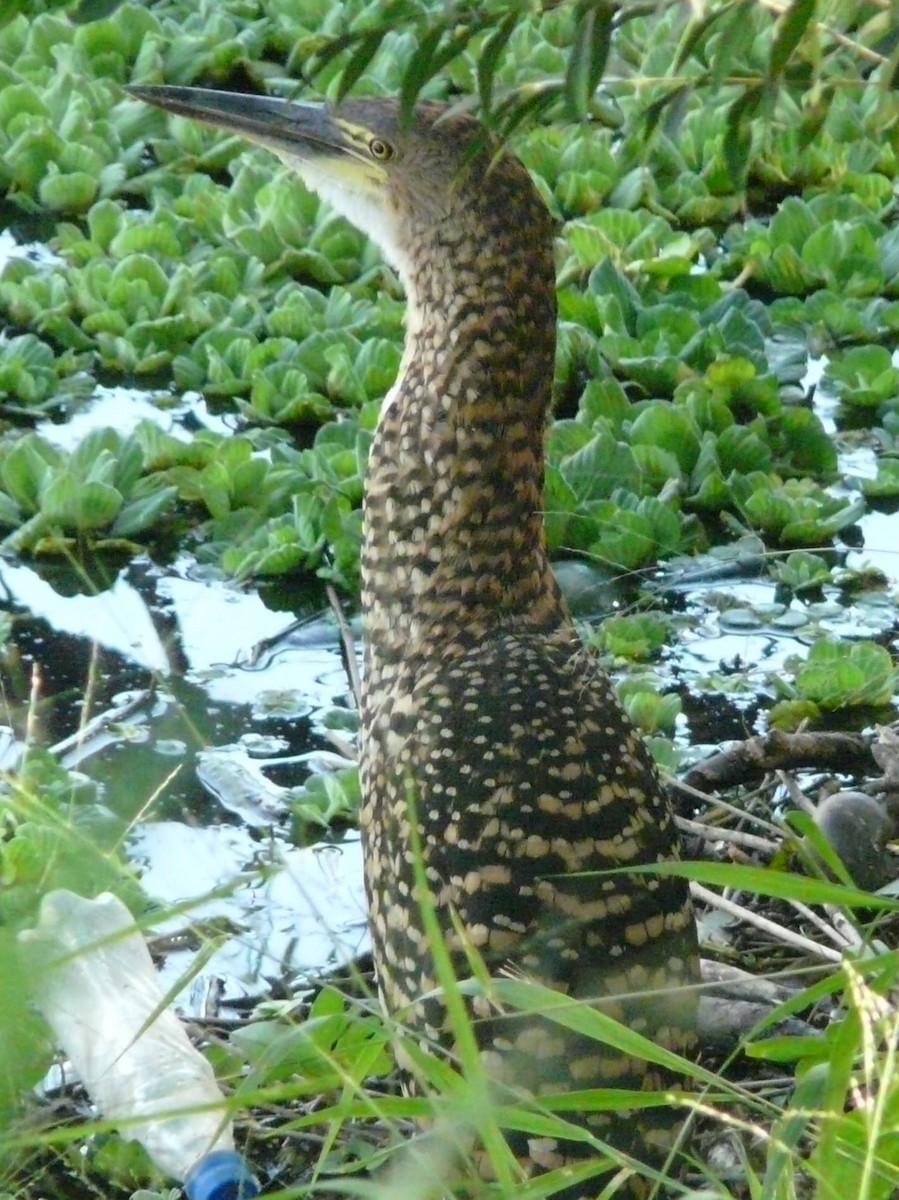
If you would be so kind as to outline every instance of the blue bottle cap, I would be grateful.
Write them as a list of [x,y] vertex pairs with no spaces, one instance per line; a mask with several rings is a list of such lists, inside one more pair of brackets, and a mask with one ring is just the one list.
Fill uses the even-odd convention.
[[221,1150],[215,1151],[199,1161],[191,1170],[184,1182],[184,1190],[189,1200],[248,1200],[259,1195],[260,1190],[258,1182],[252,1174],[248,1165],[241,1155],[234,1151]]

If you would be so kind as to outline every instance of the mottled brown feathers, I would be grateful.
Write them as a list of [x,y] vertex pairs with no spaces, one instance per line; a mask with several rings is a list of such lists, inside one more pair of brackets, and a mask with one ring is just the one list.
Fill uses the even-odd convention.
[[[493,971],[508,967],[572,996],[600,1001],[611,1014],[680,1051],[691,1045],[694,1000],[676,989],[697,979],[696,938],[687,892],[682,882],[604,870],[665,861],[678,853],[673,820],[647,752],[620,709],[608,679],[573,629],[547,560],[542,519],[544,427],[550,400],[555,340],[554,273],[550,221],[522,166],[510,158],[464,157],[479,128],[466,120],[435,125],[433,108],[410,131],[387,184],[406,260],[400,266],[410,292],[410,315],[403,375],[384,408],[371,454],[366,492],[363,591],[366,655],[363,701],[363,835],[377,974],[384,1005],[429,1043],[445,1040],[444,1009],[435,999],[419,1000],[437,984],[415,895],[407,789],[413,788],[427,878],[449,946],[460,949],[452,913]],[[653,1071],[554,1026],[493,1015],[480,1023],[481,1043],[495,1073],[531,1090],[664,1084]],[[649,1109],[640,1119],[597,1126],[639,1156],[670,1117]]]
[[[197,89],[155,86],[137,92],[152,103],[236,132],[272,149],[310,186],[375,240],[399,272],[408,293],[407,338],[399,379],[383,406],[367,472],[362,563],[365,637],[361,821],[377,975],[383,1003],[423,1043],[453,1054],[442,1004],[427,995],[438,981],[418,899],[413,848],[418,841],[438,921],[463,974],[478,950],[492,973],[518,974],[602,1009],[676,1051],[691,1048],[696,992],[698,969],[696,937],[686,884],[628,870],[677,856],[675,826],[646,750],[619,708],[609,680],[572,626],[547,559],[543,527],[543,440],[554,368],[556,310],[552,228],[547,212],[521,163],[499,153],[477,123],[430,103],[404,123],[398,102],[381,98],[351,100],[335,108]],[[481,999],[472,1002],[482,1055],[497,1086],[547,1093],[610,1086],[641,1088],[667,1085],[657,1071],[542,1019],[501,1013]],[[627,1152],[658,1162],[676,1117],[663,1108],[617,1115],[581,1113],[585,1125]],[[563,1163],[569,1151],[547,1139],[519,1138],[514,1147],[527,1171]],[[410,796],[417,814],[417,838],[411,826]]]

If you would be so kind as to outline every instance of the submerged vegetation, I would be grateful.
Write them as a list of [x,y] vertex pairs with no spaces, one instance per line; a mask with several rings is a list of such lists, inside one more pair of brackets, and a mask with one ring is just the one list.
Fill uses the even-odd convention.
[[[135,562],[225,582],[234,589],[278,586],[298,611],[302,594],[333,584],[352,608],[358,584],[361,501],[368,445],[401,355],[403,300],[398,282],[370,245],[261,150],[129,99],[126,83],[176,83],[336,98],[351,90],[472,103],[529,167],[556,222],[560,333],[545,496],[548,542],[579,613],[620,609],[586,632],[621,678],[622,699],[664,768],[691,767],[682,810],[708,953],[791,982],[778,996],[782,1037],[752,1036],[740,1058],[684,1068],[699,1090],[678,1100],[696,1139],[690,1179],[704,1196],[887,1200],[899,1181],[895,901],[858,892],[843,853],[816,829],[810,798],[880,775],[886,827],[895,834],[898,770],[890,734],[859,736],[828,760],[828,739],[896,718],[896,585],[857,551],[899,495],[899,51],[886,0],[676,0],[438,3],[409,0],[221,0],[61,4],[48,2],[0,9],[0,321],[0,555],[52,581],[65,563],[87,591]],[[411,1048],[434,1090],[429,1101],[392,1094],[390,1045],[402,1035],[382,1024],[365,978],[322,989],[307,1010],[271,999],[253,1020],[212,1038],[208,1050],[239,1111],[252,1107],[254,1150],[268,1180],[297,1196],[327,1191],[326,1178],[389,1163],[384,1195],[423,1195],[467,1128],[477,1126],[495,1162],[497,1197],[547,1196],[552,1177],[525,1187],[503,1155],[495,1120],[550,1137],[573,1107],[661,1102],[659,1097],[559,1097],[493,1114],[477,1057],[463,1051],[458,1074]],[[0,1197],[116,1195],[159,1182],[136,1151],[102,1128],[39,1129],[21,1119],[27,1093],[49,1064],[53,1047],[34,1016],[15,940],[50,887],[119,891],[139,913],[147,907],[122,850],[166,780],[117,805],[83,763],[39,744],[49,701],[29,677],[17,639],[24,615],[11,601],[0,617],[4,699],[11,744],[0,801]],[[359,792],[352,766],[275,792],[281,821],[299,842],[353,822]],[[555,1018],[641,1054],[639,1036],[509,978],[490,993],[513,1011],[556,1002]],[[743,814],[702,798],[696,766],[720,740],[759,732],[739,779],[718,775]],[[671,663],[706,632],[740,647],[709,656],[687,681]],[[745,657],[762,640],[788,639],[795,654],[768,668]],[[114,387],[123,389],[112,426],[76,425]],[[437,1116],[425,1173],[408,1118]],[[157,719],[180,699],[175,668],[158,675]],[[702,704],[730,706],[728,733],[711,726]],[[590,566],[587,589],[563,575],[574,558]],[[298,712],[294,695],[269,697],[269,711]],[[896,860],[878,843],[876,876]]]

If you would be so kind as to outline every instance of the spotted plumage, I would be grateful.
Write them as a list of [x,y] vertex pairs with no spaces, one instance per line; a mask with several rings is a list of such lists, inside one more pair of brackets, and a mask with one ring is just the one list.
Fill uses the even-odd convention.
[[[399,263],[411,305],[404,371],[383,412],[371,454],[365,502],[363,608],[366,636],[362,825],[376,966],[383,1003],[431,1046],[446,1040],[444,1007],[432,994],[438,983],[416,901],[413,845],[418,840],[441,927],[466,975],[466,942],[495,971],[512,970],[578,998],[604,999],[606,1012],[677,1050],[691,1046],[695,996],[678,988],[695,982],[698,969],[694,923],[684,883],[645,876],[596,874],[610,869],[663,861],[678,853],[673,820],[647,752],[620,709],[608,679],[573,628],[547,561],[542,517],[543,441],[555,350],[554,271],[550,220],[523,168],[512,158],[468,157],[479,127],[430,107],[403,136],[387,109],[389,137],[437,157],[451,181],[420,206],[418,172],[398,166],[388,201],[397,213]],[[493,1074],[530,1091],[603,1086],[665,1086],[661,1075],[548,1023],[509,1019],[483,1006],[475,1016]],[[666,1139],[670,1113],[645,1120],[597,1122],[597,1129],[638,1155]],[[410,836],[409,791],[418,821],[418,839]],[[382,119],[384,104],[358,103]]]
[[[417,841],[438,921],[463,975],[475,949],[493,973],[515,973],[596,1005],[674,1050],[688,1050],[694,1035],[694,984],[698,977],[696,937],[686,885],[650,875],[604,873],[677,857],[675,825],[647,751],[620,709],[609,680],[575,631],[548,562],[543,528],[544,432],[550,400],[555,344],[553,237],[549,217],[524,168],[494,148],[474,121],[426,104],[405,124],[393,100],[349,101],[336,110],[190,89],[140,89],[145,99],[238,131],[269,147],[378,244],[399,272],[408,296],[407,338],[399,380],[385,401],[368,465],[362,566],[365,667],[362,701],[362,835],[378,984],[384,1007],[426,1045],[453,1052],[435,969],[417,895],[414,847]],[[658,1071],[548,1022],[506,1015],[481,999],[472,1004],[485,1063],[497,1081],[535,1092],[610,1086],[665,1086]],[[636,1115],[587,1118],[595,1130],[637,1156],[655,1159],[670,1139],[671,1113],[651,1108]],[[565,1160],[567,1148],[525,1138],[516,1144],[525,1168],[538,1170]]]

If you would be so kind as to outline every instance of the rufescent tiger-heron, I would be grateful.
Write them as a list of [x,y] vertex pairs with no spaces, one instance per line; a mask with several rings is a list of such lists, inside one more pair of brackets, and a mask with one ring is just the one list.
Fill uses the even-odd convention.
[[[199,89],[155,86],[130,89],[143,100],[235,133],[269,149],[378,246],[399,274],[408,298],[405,348],[398,380],[385,399],[369,461],[365,493],[362,608],[365,639],[361,821],[375,963],[382,1005],[427,1044],[453,1051],[416,885],[416,845],[439,923],[465,977],[475,950],[495,975],[512,972],[594,1005],[673,1051],[692,1045],[699,966],[695,928],[686,884],[675,879],[609,870],[658,864],[679,854],[674,823],[650,758],[617,702],[609,679],[576,633],[548,561],[543,522],[544,431],[551,399],[556,332],[553,236],[548,213],[523,166],[491,145],[478,122],[426,103],[404,122],[398,103],[384,98],[346,101],[336,108]],[[498,1087],[541,1093],[611,1086],[644,1089],[672,1083],[661,1071],[546,1019],[510,1015],[485,998],[471,1001],[483,1058]],[[669,1109],[648,1108],[618,1116],[592,1113],[582,1118],[598,1135],[639,1158],[658,1161],[677,1121]],[[542,1137],[513,1141],[527,1170],[541,1171],[563,1163],[576,1151]]]

